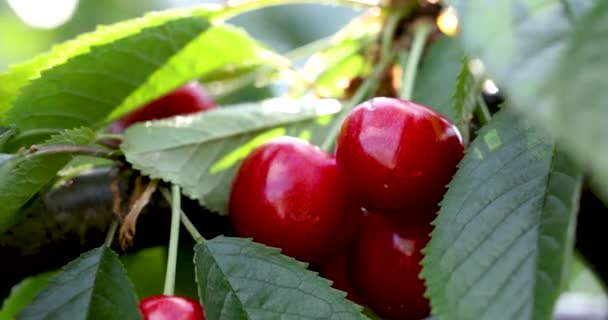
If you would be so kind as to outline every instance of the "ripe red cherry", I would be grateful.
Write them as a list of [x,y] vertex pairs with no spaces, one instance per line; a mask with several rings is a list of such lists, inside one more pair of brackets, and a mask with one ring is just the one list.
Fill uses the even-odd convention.
[[362,214],[361,209],[353,204],[345,193],[339,178],[334,157],[305,141],[291,137],[283,137],[273,140],[257,148],[243,161],[234,181],[229,203],[229,215],[236,234],[242,237],[251,237],[256,241],[271,246],[282,248],[284,253],[301,261],[313,263],[319,262],[344,248],[355,234],[359,220],[357,216]]
[[332,287],[347,293],[347,298],[356,303],[361,304],[361,300],[358,296],[353,287],[350,275],[350,270],[351,266],[347,257],[348,253],[342,253],[344,254],[337,255],[323,262],[319,267],[320,273],[323,277],[332,281],[333,282]]
[[409,211],[424,210],[435,207],[442,198],[459,162],[463,156],[463,147],[461,137],[456,127],[440,114],[424,106],[408,101],[381,97],[372,99],[354,108],[344,121],[337,142],[336,159],[343,178],[363,207],[371,211],[386,212],[403,212],[409,215]]
[[157,295],[143,299],[139,304],[139,309],[145,320],[205,320],[202,307],[199,302],[189,298],[176,296]]
[[193,81],[179,88],[174,91],[151,102],[141,107],[129,114],[111,124],[108,131],[116,134],[123,133],[127,127],[135,123],[151,120],[167,118],[172,116],[189,114],[204,111],[215,107],[215,104],[198,83]]
[[423,257],[421,250],[428,242],[431,225],[419,225],[405,224],[391,216],[375,213],[371,213],[366,220],[361,232],[354,245],[351,258],[351,277],[355,289],[364,304],[371,308],[378,315],[388,320],[396,319],[401,320],[421,320],[430,314],[429,302],[424,296],[425,288],[423,280],[417,277],[422,269],[419,263]]

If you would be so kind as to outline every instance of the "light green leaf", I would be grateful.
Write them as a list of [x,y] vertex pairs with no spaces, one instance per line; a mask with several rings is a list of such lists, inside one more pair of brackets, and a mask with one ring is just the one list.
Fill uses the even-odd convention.
[[366,64],[363,54],[366,46],[371,44],[371,36],[366,37],[346,39],[335,46],[320,52],[310,57],[300,71],[303,78],[309,82],[319,96],[339,98],[344,96],[345,86],[351,80],[370,71],[369,65]]
[[157,26],[175,20],[191,16],[199,16],[204,17],[212,11],[206,8],[186,9],[180,8],[166,11],[149,13],[140,18],[125,21],[108,26],[100,26],[95,31],[83,34],[74,39],[55,46],[51,51],[39,55],[27,62],[11,66],[8,71],[0,75],[0,123],[4,122],[4,114],[11,106],[14,100],[19,94],[21,90],[29,81],[39,77],[41,72],[64,63],[69,59],[78,55],[89,52],[92,47],[107,44],[139,33],[142,29]]
[[428,53],[423,57],[414,86],[413,101],[417,102],[437,110],[450,120],[454,122],[456,118],[456,113],[453,107],[453,100],[454,94],[462,64],[465,54],[457,40],[444,36],[440,36],[429,49]]
[[606,105],[608,94],[602,85],[608,72],[607,47],[603,41],[597,41],[608,36],[608,1],[591,1],[475,0],[459,0],[454,2],[461,20],[461,36],[468,53],[483,60],[489,73],[514,103],[513,107],[556,137],[570,155],[581,164],[589,167],[594,179],[599,183],[604,194],[604,199],[608,199],[608,138],[608,109]]
[[7,114],[7,121],[18,126],[20,134],[11,145],[13,149],[41,141],[52,129],[82,126],[99,126],[175,89],[185,83],[208,73],[224,69],[252,68],[266,62],[279,63],[280,59],[263,48],[241,30],[227,26],[212,26],[204,17],[193,16],[174,20],[154,27],[147,28],[133,35],[104,45],[92,47],[90,51],[72,58],[63,64],[44,72],[27,86],[23,88],[23,94],[18,97]]
[[48,279],[56,272],[49,272],[41,274],[35,276],[26,278],[12,288],[10,295],[4,301],[0,310],[0,319],[7,320],[13,320],[18,313],[27,305],[32,302],[34,296],[48,283]]
[[195,259],[196,275],[201,301],[205,309],[207,320],[292,319],[339,319],[343,320],[368,319],[361,312],[360,307],[345,299],[345,293],[332,289],[329,281],[306,269],[306,265],[281,254],[279,249],[267,247],[247,239],[219,237],[196,245],[195,250]]
[[426,280],[427,292],[434,314],[443,320],[502,320],[536,320],[551,319],[555,301],[566,283],[573,246],[573,236],[581,182],[581,174],[562,152],[547,138],[531,127],[523,125],[515,116],[503,110],[496,115],[469,147],[441,205],[439,216],[434,222],[435,228],[430,242],[424,250],[422,277]]
[[288,63],[284,58],[265,49],[245,32],[240,29],[227,25],[217,25],[208,29],[179,51],[153,73],[149,77],[143,85],[133,92],[122,102],[121,106],[112,112],[108,118],[116,118],[125,113],[132,110],[158,96],[194,78],[199,78],[205,75],[213,75],[222,74],[229,77],[235,71],[247,72],[263,64],[279,66]]
[[473,113],[481,96],[481,82],[473,76],[470,72],[467,59],[462,59],[461,69],[457,80],[456,87],[453,97],[453,108],[455,116],[454,121],[462,136],[465,146],[468,145],[471,136],[470,129],[470,124],[473,117]]
[[[23,132],[31,131],[35,132],[41,129],[68,128],[97,124],[103,119],[172,56],[200,34],[209,28],[210,24],[206,19],[198,17],[186,17],[151,28],[147,28],[134,35],[105,45],[94,47],[88,53],[74,57],[65,63],[49,70],[23,88],[23,92],[14,102],[13,108],[7,113],[7,121],[15,125]],[[29,134],[27,142],[21,144],[36,143],[38,139],[43,139],[44,135]]]
[[138,299],[134,292],[126,273],[116,254],[110,249],[104,246],[85,253],[81,257],[65,266],[63,271],[50,279],[48,284],[35,298],[32,304],[24,308],[18,316],[19,320],[36,320],[65,319],[76,320],[83,319],[91,320],[95,319],[106,320],[142,319],[138,309]]
[[[73,157],[71,153],[51,154],[37,155],[35,150],[29,150],[16,155],[0,166],[0,207],[0,231],[2,231],[5,225],[21,207],[37,193],[50,184],[55,177],[57,172],[63,168]],[[55,144],[70,145],[87,145],[93,143],[96,137],[95,132],[86,128],[67,130],[58,135],[54,136],[38,147],[42,148],[46,146]]]
[[146,175],[180,185],[186,195],[198,200],[204,206],[221,214],[226,214],[229,194],[233,177],[241,161],[254,148],[275,137],[288,135],[305,138],[315,144],[322,143],[331,120],[331,116],[340,110],[340,104],[335,100],[314,100],[302,103],[294,100],[284,99],[272,99],[257,103],[216,109],[195,115],[178,117],[134,125],[125,132],[122,148],[128,161],[137,169]]

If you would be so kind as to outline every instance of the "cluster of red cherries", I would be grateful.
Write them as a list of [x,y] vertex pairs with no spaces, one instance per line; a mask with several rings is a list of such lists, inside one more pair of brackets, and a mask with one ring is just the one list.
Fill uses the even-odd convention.
[[[281,248],[284,254],[308,263],[325,277],[333,281],[333,286],[346,292],[352,301],[365,305],[385,319],[418,320],[430,315],[429,301],[424,297],[425,285],[420,277],[421,249],[426,246],[440,202],[463,154],[462,140],[456,127],[440,114],[425,106],[410,101],[380,97],[363,103],[353,109],[342,124],[334,156],[303,140],[291,137],[282,137],[270,141],[257,148],[244,159],[234,180],[229,203],[229,216],[237,235],[251,238],[260,243]],[[216,106],[195,81],[141,108],[110,125],[109,132],[121,133],[133,123],[205,111]],[[144,319],[167,320],[173,319],[204,320],[202,307],[197,301],[183,297],[161,295],[143,299],[139,306]]]
[[365,102],[354,108],[343,122],[337,141],[335,157],[301,139],[285,137],[272,140],[254,150],[243,162],[235,178],[229,204],[229,217],[238,236],[252,238],[258,242],[281,248],[283,253],[301,261],[308,262],[325,277],[334,281],[334,287],[347,292],[349,299],[367,306],[384,319],[417,320],[424,318],[430,314],[429,301],[424,297],[425,285],[419,274],[421,270],[422,249],[426,246],[440,202],[463,154],[462,139],[456,127],[441,115],[429,108],[413,102],[392,98],[378,97]]

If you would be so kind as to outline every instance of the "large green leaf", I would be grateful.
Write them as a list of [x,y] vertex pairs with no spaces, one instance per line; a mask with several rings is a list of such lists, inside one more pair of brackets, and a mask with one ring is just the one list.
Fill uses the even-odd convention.
[[472,56],[478,56],[485,64],[489,73],[507,93],[514,102],[514,106],[556,137],[563,144],[566,151],[581,163],[589,166],[592,173],[601,185],[605,195],[608,195],[608,138],[608,109],[606,105],[608,93],[602,85],[608,72],[608,48],[603,41],[597,41],[608,36],[608,2],[592,0],[570,1],[547,0],[543,1],[523,0],[454,0],[454,4],[460,16],[462,41]]
[[360,319],[367,319],[361,312],[360,307],[345,299],[345,293],[332,289],[328,280],[319,277],[314,273],[306,269],[306,265],[281,254],[279,249],[267,247],[247,239],[219,237],[196,245],[195,250],[196,275],[199,288],[199,295],[204,306],[207,319],[211,320],[280,319],[339,319],[343,320]]
[[313,100],[307,103],[286,99],[271,99],[264,102],[217,109],[191,116],[180,117],[134,125],[126,131],[122,147],[127,159],[137,169],[147,175],[180,185],[184,193],[200,202],[204,206],[225,215],[233,176],[240,162],[251,150],[272,138],[285,135],[297,136],[317,144],[323,141],[331,119],[329,116],[340,110],[340,104],[334,100]]
[[426,279],[427,291],[434,313],[442,319],[475,320],[525,319],[536,320],[550,319],[555,301],[567,280],[564,276],[569,269],[568,263],[572,254],[574,225],[580,191],[581,176],[577,169],[551,141],[532,128],[522,125],[516,117],[503,109],[479,134],[468,149],[442,203],[430,243],[425,250],[422,276]]
[[[58,171],[61,169],[72,159],[73,155],[69,153],[62,153],[37,155],[35,150],[28,150],[17,155],[11,158],[0,166],[0,207],[0,231],[2,231],[6,224],[20,208],[32,198],[38,192],[49,185],[55,177]],[[54,145],[87,145],[95,142],[96,134],[92,130],[85,128],[77,129],[67,130],[58,135],[54,136],[39,146],[39,149]]]
[[7,122],[17,125],[21,132],[13,146],[14,148],[39,141],[50,129],[102,124],[170,91],[186,82],[210,72],[220,69],[255,65],[273,57],[246,34],[238,29],[226,26],[213,26],[203,17],[193,16],[169,21],[160,25],[144,29],[140,32],[117,41],[91,48],[89,52],[79,55],[56,67],[44,72],[23,89],[23,93],[17,97],[7,115]]
[[205,75],[217,74],[233,77],[235,72],[246,73],[263,64],[279,66],[288,63],[284,58],[265,49],[243,30],[227,25],[216,25],[204,32],[172,57],[149,77],[143,85],[134,92],[111,114],[109,118],[115,118],[149,101],[153,98],[194,78],[199,78]]
[[428,106],[440,112],[450,120],[455,121],[456,117],[456,113],[453,107],[454,103],[452,101],[463,59],[465,55],[459,43],[456,39],[444,36],[440,36],[433,44],[422,60],[416,80],[412,99],[417,102]]
[[4,113],[10,108],[13,101],[17,96],[22,88],[31,80],[39,77],[41,72],[63,63],[70,58],[88,52],[92,47],[109,43],[138,33],[144,28],[157,26],[170,21],[190,16],[206,16],[211,11],[205,8],[195,9],[181,9],[168,10],[160,12],[154,12],[147,14],[143,17],[125,21],[108,26],[100,26],[95,31],[83,34],[72,40],[55,46],[51,51],[39,55],[27,62],[11,66],[8,71],[0,75],[0,123],[4,122]]
[[18,319],[23,320],[49,319],[91,320],[95,319],[106,320],[142,319],[138,310],[138,301],[125,270],[115,253],[109,248],[103,246],[85,253],[81,257],[65,266],[63,271],[50,279],[48,284],[35,298],[33,302],[18,315]]

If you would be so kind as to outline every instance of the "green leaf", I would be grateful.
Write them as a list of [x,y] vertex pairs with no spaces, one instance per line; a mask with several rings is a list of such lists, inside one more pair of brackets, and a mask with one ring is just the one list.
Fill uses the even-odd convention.
[[608,199],[608,140],[603,137],[608,136],[608,110],[605,106],[608,95],[601,85],[608,71],[608,57],[605,53],[607,48],[603,41],[596,41],[608,35],[608,3],[604,1],[561,1],[459,0],[454,2],[461,20],[461,34],[464,45],[469,52],[483,61],[489,73],[514,102],[513,106],[554,136],[574,159],[590,168],[594,177],[601,185],[604,195],[604,199]]
[[106,320],[142,319],[138,310],[138,299],[134,292],[126,273],[116,254],[109,248],[102,246],[84,254],[64,267],[63,271],[50,279],[48,284],[35,298],[32,304],[26,307],[17,317],[21,320],[50,319],[91,320],[95,319]]
[[[11,158],[0,167],[0,208],[0,231],[2,231],[14,214],[38,192],[49,185],[55,177],[57,172],[63,168],[72,158],[72,154],[67,153],[36,155],[36,151],[28,150],[17,155]],[[93,143],[96,137],[95,132],[86,128],[67,130],[58,135],[54,136],[38,147],[41,148],[55,144],[70,145],[85,145]]]
[[454,122],[457,116],[453,106],[453,98],[459,75],[462,69],[462,62],[465,54],[457,40],[446,36],[441,36],[436,40],[422,60],[414,85],[413,100],[417,102],[437,110],[450,120]]
[[238,71],[242,73],[250,71],[263,64],[278,65],[287,62],[284,58],[265,49],[245,32],[241,29],[226,25],[216,25],[204,32],[172,57],[149,77],[143,85],[133,92],[129,96],[108,118],[115,118],[173,89],[194,78],[199,78],[206,75],[215,76],[216,81],[218,73],[225,77],[231,77],[233,73]]
[[[23,93],[14,101],[14,106],[7,114],[7,121],[15,125],[22,131],[58,128],[68,128],[91,125],[103,119],[172,56],[210,26],[208,20],[197,17],[186,17],[154,27],[145,29],[135,35],[101,46],[93,47],[90,52],[78,56],[55,68],[48,70],[23,89]],[[45,136],[30,134],[28,142],[34,143]]]
[[369,71],[369,67],[366,63],[365,59],[362,54],[366,46],[370,45],[372,38],[368,36],[366,37],[355,37],[351,39],[346,39],[337,45],[310,57],[300,71],[301,76],[312,85],[316,93],[322,97],[333,97],[338,98],[344,96],[345,83]]
[[207,320],[274,319],[367,319],[361,312],[360,307],[345,299],[345,294],[330,287],[329,281],[306,269],[305,264],[280,254],[280,250],[255,243],[248,239],[219,237],[217,238],[195,245],[195,256],[196,274],[200,297],[205,309]]
[[210,13],[210,9],[185,9],[176,9],[150,13],[140,18],[125,21],[108,26],[100,26],[95,31],[83,34],[72,40],[55,46],[51,51],[39,55],[27,62],[11,66],[8,71],[0,75],[0,123],[4,122],[4,114],[11,106],[14,100],[19,94],[21,90],[29,81],[39,77],[43,71],[65,63],[69,59],[78,55],[89,52],[92,47],[107,44],[139,33],[142,29],[157,26],[175,20],[190,16],[204,16]]
[[481,96],[481,82],[472,75],[469,68],[467,59],[462,59],[462,66],[457,80],[456,87],[453,97],[453,108],[455,116],[454,121],[462,136],[464,144],[468,145],[471,136],[470,129],[470,124],[473,117],[473,112],[477,106],[478,100]]
[[427,292],[434,314],[443,320],[455,319],[496,320],[506,319],[535,320],[551,319],[554,303],[567,281],[568,264],[572,254],[574,226],[581,183],[581,174],[562,152],[547,138],[534,129],[523,125],[515,116],[503,110],[496,115],[471,144],[442,202],[431,240],[424,252],[422,277],[426,279]]
[[85,54],[79,55],[56,67],[44,72],[23,89],[23,93],[14,101],[14,107],[7,112],[7,122],[16,125],[22,132],[17,141],[13,142],[13,148],[37,142],[45,137],[51,129],[84,126],[99,126],[186,83],[207,73],[220,69],[259,65],[267,60],[280,61],[241,30],[227,26],[211,26],[205,17],[193,16],[174,20],[160,25],[144,29],[138,33],[111,43],[93,47]]
[[24,279],[18,284],[12,288],[10,295],[3,303],[0,312],[0,319],[6,320],[15,319],[15,316],[27,305],[32,302],[34,297],[43,287],[47,285],[49,278],[57,272],[48,272]]
[[314,145],[322,142],[329,127],[331,116],[340,110],[340,104],[335,100],[313,100],[307,104],[287,99],[272,99],[257,103],[216,109],[195,115],[180,117],[134,125],[125,132],[122,148],[128,161],[136,168],[146,175],[180,185],[186,195],[198,200],[203,206],[222,214],[227,214],[227,203],[233,177],[241,161],[254,148],[275,137],[287,135],[295,136],[311,141]]

